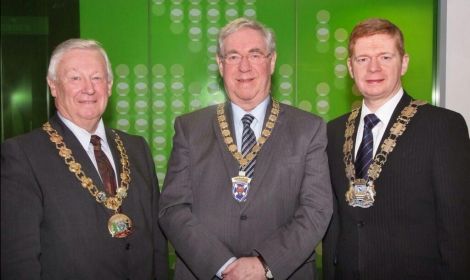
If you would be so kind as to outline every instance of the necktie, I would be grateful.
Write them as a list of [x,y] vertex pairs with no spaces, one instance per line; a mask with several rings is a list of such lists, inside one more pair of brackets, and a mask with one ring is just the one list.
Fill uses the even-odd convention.
[[367,178],[367,172],[369,167],[372,162],[373,156],[372,158],[373,152],[373,139],[372,130],[375,126],[380,120],[373,114],[369,114],[364,117],[364,129],[362,141],[359,147],[355,163],[356,174],[356,178]]
[[102,151],[101,146],[100,137],[96,135],[92,135],[90,141],[93,145],[95,157],[97,162],[99,172],[104,186],[106,191],[110,195],[115,195],[116,191],[116,180],[114,171],[112,166],[106,154]]
[[[246,156],[254,145],[256,144],[256,138],[254,132],[251,128],[250,126],[254,118],[253,116],[249,114],[245,114],[242,119],[243,126],[242,141],[242,146],[241,151],[243,156]],[[245,177],[246,176],[252,179],[254,171],[254,166],[256,161],[255,157],[246,167],[241,170],[246,172],[245,173]]]

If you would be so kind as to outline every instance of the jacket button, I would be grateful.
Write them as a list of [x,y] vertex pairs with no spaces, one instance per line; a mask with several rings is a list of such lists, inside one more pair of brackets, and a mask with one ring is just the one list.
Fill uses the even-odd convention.
[[130,249],[130,243],[126,243],[125,249],[128,250]]
[[358,221],[357,224],[358,227],[360,228],[364,226],[366,224],[362,221]]
[[242,220],[246,220],[247,218],[247,216],[245,215],[241,215],[240,218]]

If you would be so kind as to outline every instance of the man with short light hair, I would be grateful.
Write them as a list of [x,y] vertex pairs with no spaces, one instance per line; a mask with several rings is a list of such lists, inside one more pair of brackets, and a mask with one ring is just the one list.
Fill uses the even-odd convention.
[[363,97],[362,106],[328,123],[328,154],[335,205],[333,217],[323,244],[323,268],[325,279],[468,279],[470,272],[470,168],[470,143],[466,123],[460,114],[413,99],[402,87],[401,78],[407,71],[410,58],[405,51],[402,31],[395,25],[386,19],[368,19],[358,24],[350,35],[348,64],[350,74]]
[[168,279],[167,242],[158,226],[158,209],[159,189],[153,160],[148,145],[143,138],[105,127],[102,118],[111,92],[113,81],[111,65],[104,49],[95,40],[71,39],[59,45],[52,54],[47,80],[58,113],[41,127],[29,133],[6,140],[1,146],[1,279],[13,279]]

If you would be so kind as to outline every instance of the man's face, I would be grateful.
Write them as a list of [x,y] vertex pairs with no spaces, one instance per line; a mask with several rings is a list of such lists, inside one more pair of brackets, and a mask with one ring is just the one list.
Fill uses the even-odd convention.
[[111,94],[112,82],[108,80],[107,70],[104,58],[98,50],[85,49],[73,49],[66,52],[62,57],[57,66],[56,80],[47,79],[50,87],[52,96],[55,97],[55,104],[57,109],[63,116],[77,125],[93,133],[99,121],[106,108],[108,98]]
[[405,54],[402,58],[397,48],[396,39],[388,34],[378,34],[361,38],[357,40],[353,50],[353,55],[348,60],[348,64],[350,75],[355,81],[357,87],[364,97],[366,102],[374,102],[375,104],[382,105],[394,95],[401,86],[401,76],[405,74],[408,66],[409,57]]
[[[227,36],[224,41],[222,53],[224,58],[216,57],[220,73],[223,78],[226,91],[230,100],[245,110],[250,111],[263,101],[270,94],[271,80],[271,75],[274,71],[276,58],[276,53],[268,54],[268,47],[264,38],[260,32],[249,28],[243,28]],[[241,56],[240,63],[230,64],[227,58],[232,55]],[[257,56],[258,59],[249,59],[248,55],[252,56]]]

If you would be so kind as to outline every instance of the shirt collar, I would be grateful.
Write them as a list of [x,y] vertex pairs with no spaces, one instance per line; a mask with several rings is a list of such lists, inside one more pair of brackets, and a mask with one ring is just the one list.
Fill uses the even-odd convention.
[[250,114],[254,117],[253,124],[259,123],[257,122],[263,123],[267,108],[269,103],[270,97],[271,96],[268,96],[259,104],[252,110],[248,112],[244,110],[239,106],[232,102],[231,103],[234,121],[234,122],[239,123],[243,122],[241,120],[245,114]]
[[90,143],[91,135],[98,135],[102,140],[102,145],[104,145],[108,146],[103,120],[101,118],[100,120],[97,127],[96,131],[92,134],[90,133],[86,130],[73,123],[73,122],[67,119],[58,112],[57,113],[59,117],[66,126],[71,130],[74,135],[79,141],[82,146],[83,146],[84,150],[88,150]]
[[[400,88],[396,94],[379,108],[374,114],[379,118],[382,123],[387,124],[390,120],[395,109],[398,104],[404,93],[403,88]],[[362,103],[361,116],[361,121],[368,114],[372,113],[370,109],[365,105],[364,101],[364,99]]]

